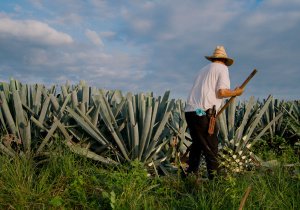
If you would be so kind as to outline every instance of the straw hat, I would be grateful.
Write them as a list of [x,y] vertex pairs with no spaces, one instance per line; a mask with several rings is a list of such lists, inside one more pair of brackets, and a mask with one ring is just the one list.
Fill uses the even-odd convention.
[[233,64],[234,60],[228,57],[225,50],[224,46],[217,46],[212,56],[205,56],[205,58],[211,61],[213,61],[213,59],[220,58],[225,59],[225,65],[230,66]]

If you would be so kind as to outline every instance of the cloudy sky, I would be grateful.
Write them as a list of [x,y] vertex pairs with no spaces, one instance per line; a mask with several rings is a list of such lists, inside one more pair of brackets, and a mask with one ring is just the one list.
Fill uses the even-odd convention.
[[147,1],[139,0],[28,0],[1,0],[0,5],[0,81],[7,81],[12,77],[25,83],[64,84],[67,80],[76,85],[80,80],[86,80],[89,85],[109,89],[119,89],[136,93],[153,91],[157,95],[161,95],[167,90],[171,90],[172,97],[185,99],[190,89],[195,76],[201,67],[209,63],[203,56],[211,55],[216,45],[224,45],[229,56],[235,59],[235,64],[230,67],[231,84],[232,88],[237,86],[256,68],[259,72],[248,85],[243,97],[247,98],[253,95],[258,98],[265,98],[270,94],[282,99],[300,99],[300,0],[294,0],[151,0]]

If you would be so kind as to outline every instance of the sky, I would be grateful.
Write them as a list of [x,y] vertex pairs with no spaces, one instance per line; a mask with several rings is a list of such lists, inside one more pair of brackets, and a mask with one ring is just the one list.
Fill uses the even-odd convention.
[[247,86],[242,98],[246,99],[252,96],[262,100],[272,94],[276,98],[288,100],[300,99],[300,0],[160,0],[50,0],[0,0],[0,81],[8,81],[13,78],[29,84],[40,83],[47,85],[61,85],[68,81],[72,84],[78,84],[80,80],[85,80],[88,85],[107,89],[119,89],[125,93],[153,92],[156,96],[161,95],[170,89],[172,98],[186,99],[196,75],[202,67],[210,63],[203,57],[211,55],[217,45],[224,45],[229,57],[233,58],[235,62],[229,69],[232,88],[238,87],[255,68],[258,72]]

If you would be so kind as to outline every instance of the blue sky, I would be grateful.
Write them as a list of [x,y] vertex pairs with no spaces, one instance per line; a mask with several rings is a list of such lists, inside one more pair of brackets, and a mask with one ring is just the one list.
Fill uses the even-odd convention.
[[8,81],[11,76],[25,83],[64,84],[67,80],[76,85],[80,80],[86,80],[89,85],[101,88],[116,89],[133,92],[153,92],[157,95],[161,95],[167,90],[171,90],[172,97],[186,99],[196,74],[205,65],[209,63],[203,56],[211,55],[216,45],[224,45],[228,55],[236,61],[230,68],[231,86],[236,87],[256,68],[259,72],[246,88],[243,98],[254,96],[261,99],[266,97],[270,94],[277,98],[284,99],[299,99],[300,93],[300,58],[300,0],[212,0],[208,1],[200,0],[154,0],[150,1],[134,0],[128,1],[118,0],[23,0],[17,1],[2,0],[0,4],[0,81]]

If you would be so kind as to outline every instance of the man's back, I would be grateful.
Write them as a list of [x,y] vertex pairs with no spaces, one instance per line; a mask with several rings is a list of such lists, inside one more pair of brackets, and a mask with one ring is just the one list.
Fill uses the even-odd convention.
[[199,108],[205,110],[213,107],[213,105],[216,105],[216,109],[219,109],[222,103],[222,99],[217,98],[217,94],[216,94],[219,89],[230,89],[230,84],[228,68],[227,66],[217,63],[211,63],[201,69],[196,78],[187,100],[187,105],[185,111],[194,111]]

